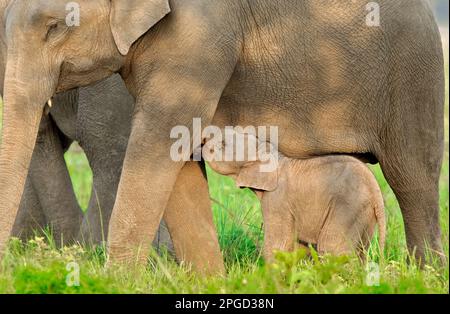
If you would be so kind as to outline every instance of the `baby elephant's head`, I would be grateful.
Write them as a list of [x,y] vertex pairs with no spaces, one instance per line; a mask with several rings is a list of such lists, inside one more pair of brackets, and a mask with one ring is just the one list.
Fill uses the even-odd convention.
[[202,152],[204,158],[209,164],[212,169],[220,174],[229,176],[236,180],[237,187],[247,187],[259,190],[272,191],[276,189],[278,184],[278,152],[273,150],[270,144],[259,140],[255,135],[247,133],[242,133],[234,131],[232,134],[227,134],[224,139],[213,139],[209,140],[204,144]]

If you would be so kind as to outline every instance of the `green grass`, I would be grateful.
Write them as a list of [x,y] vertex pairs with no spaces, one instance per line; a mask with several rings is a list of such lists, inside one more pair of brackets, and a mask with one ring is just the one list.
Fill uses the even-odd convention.
[[87,209],[89,203],[91,192],[92,182],[93,178],[91,169],[90,169],[88,161],[85,154],[77,146],[77,149],[71,149],[65,156],[65,160],[67,165],[74,189],[77,198],[83,210]]
[[[197,276],[187,268],[179,265],[167,254],[160,256],[152,253],[147,266],[131,268],[115,267],[105,268],[105,255],[103,249],[87,250],[77,246],[58,249],[43,239],[37,238],[27,243],[12,239],[9,251],[0,265],[0,293],[449,293],[449,268],[435,263],[422,269],[406,262],[408,258],[402,218],[395,196],[384,179],[380,168],[372,167],[383,192],[388,220],[388,231],[384,258],[380,258],[376,252],[376,238],[368,254],[368,261],[378,263],[380,277],[378,285],[372,286],[367,284],[368,273],[367,266],[354,257],[311,256],[307,258],[303,252],[278,255],[275,263],[269,265],[264,263],[259,253],[263,237],[261,226],[262,220],[258,202],[250,191],[237,189],[230,179],[220,176],[208,170],[208,174],[215,221],[228,273],[227,277],[204,278]],[[87,207],[91,191],[92,175],[84,155],[77,150],[68,152],[66,159],[78,198],[83,208]],[[449,177],[448,132],[448,94],[447,90],[446,119],[446,150],[440,189],[440,207],[442,234],[445,255],[448,261],[449,253]],[[67,266],[71,262],[78,263],[80,271],[80,286],[70,286],[66,284]]]
[[[413,265],[408,265],[401,215],[394,197],[378,168],[374,167],[374,171],[381,185],[386,203],[387,215],[389,219],[386,253],[383,260],[374,251],[369,251],[369,260],[379,262],[380,272],[380,281],[378,286],[370,286],[366,284],[367,275],[366,266],[354,257],[319,257],[314,254],[311,259],[301,252],[278,255],[276,263],[267,266],[261,259],[259,249],[262,240],[261,219],[258,203],[250,191],[236,189],[231,181],[209,171],[211,195],[215,200],[213,208],[221,245],[225,258],[228,274],[227,278],[202,278],[192,273],[189,269],[177,265],[173,259],[166,254],[159,256],[152,254],[148,266],[132,268],[111,267],[107,269],[104,265],[105,258],[103,250],[92,251],[76,246],[57,249],[43,239],[38,238],[24,244],[17,240],[11,242],[10,249],[0,268],[0,292],[7,293],[448,293],[449,274],[447,268],[436,265],[420,270]],[[445,251],[448,258],[448,162],[443,170],[441,192],[441,221]],[[80,266],[80,285],[72,287],[66,284],[67,264],[74,261]],[[80,182],[89,182],[90,173],[78,173]],[[69,163],[82,157],[75,153],[68,156]]]
[[[388,231],[385,258],[381,259],[374,249],[369,250],[369,260],[378,263],[380,275],[379,285],[373,286],[365,284],[368,276],[367,266],[354,257],[313,256],[308,258],[302,251],[291,254],[278,254],[276,263],[268,265],[263,262],[260,256],[260,249],[263,236],[261,228],[262,220],[258,203],[251,191],[237,189],[231,180],[208,170],[208,174],[215,221],[228,272],[227,277],[205,278],[197,276],[187,268],[180,266],[167,254],[160,256],[152,253],[147,266],[134,268],[104,267],[105,255],[103,249],[87,250],[77,246],[57,249],[42,238],[37,238],[25,244],[17,240],[11,241],[10,249],[0,267],[0,293],[449,293],[449,272],[447,267],[441,267],[437,263],[422,270],[408,264],[403,225],[398,205],[392,192],[383,177],[379,167],[372,167],[381,187],[385,200],[388,219]],[[92,177],[84,156],[78,152],[70,152],[66,158],[81,202],[86,206],[89,196]],[[445,253],[448,259],[449,246],[448,173],[448,161],[442,170],[441,201],[441,221]],[[80,268],[80,285],[71,287],[66,284],[66,277],[70,272],[65,268],[69,262],[77,262]],[[376,248],[376,238],[372,245]]]

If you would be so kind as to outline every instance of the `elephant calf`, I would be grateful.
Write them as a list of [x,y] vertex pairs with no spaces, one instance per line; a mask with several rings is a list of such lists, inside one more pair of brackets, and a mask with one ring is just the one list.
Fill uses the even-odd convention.
[[[272,172],[262,172],[261,166],[268,165],[268,161],[263,161],[259,156],[253,159],[246,154],[243,161],[224,161],[225,153],[234,144],[227,138],[218,145],[215,140],[208,141],[203,148],[203,156],[209,163],[212,169],[219,173],[234,178],[238,186],[252,188],[260,198],[263,212],[265,234],[264,249],[264,257],[268,260],[272,260],[274,250],[293,251],[301,242],[316,245],[319,253],[346,254],[356,249],[361,253],[370,244],[377,222],[379,226],[380,248],[384,248],[385,230],[385,220],[383,200],[378,184],[370,170],[359,160],[350,156],[325,156],[301,160],[289,158],[278,154],[278,162]],[[250,152],[247,147],[253,144],[258,152],[264,143],[251,134],[242,134],[245,152]]]

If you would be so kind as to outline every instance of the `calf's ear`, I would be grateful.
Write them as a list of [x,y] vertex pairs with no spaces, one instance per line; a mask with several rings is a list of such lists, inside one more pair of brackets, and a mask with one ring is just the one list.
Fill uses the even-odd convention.
[[133,43],[149,30],[153,26],[167,15],[170,11],[169,0],[111,0],[110,25],[115,42],[121,54],[126,55]]
[[278,186],[278,169],[274,169],[273,171],[269,172],[263,172],[261,168],[262,162],[251,162],[241,168],[239,173],[236,179],[236,185],[240,187],[247,187],[264,191],[275,191]]

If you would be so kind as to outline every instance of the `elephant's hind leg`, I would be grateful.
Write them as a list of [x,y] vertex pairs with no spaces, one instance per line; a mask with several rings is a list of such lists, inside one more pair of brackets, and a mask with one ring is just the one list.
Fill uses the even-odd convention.
[[388,156],[380,161],[385,176],[396,196],[402,212],[404,223],[408,248],[411,253],[415,253],[415,257],[420,260],[424,260],[426,253],[426,247],[430,248],[432,253],[435,253],[443,259],[439,217],[439,184],[440,162],[437,161],[430,165],[429,163],[419,159],[411,153],[403,156],[404,158],[397,159],[393,157]]
[[207,182],[203,174],[200,164],[196,162],[187,162],[182,169],[178,177],[170,198],[164,217],[170,233],[178,260],[186,263],[192,265],[193,269],[199,273],[208,275],[215,274],[224,274],[225,271],[223,262],[223,258],[220,249],[216,229],[214,225]]
[[[404,23],[403,34],[392,48],[403,53],[392,57],[390,61],[389,102],[383,127],[380,133],[380,151],[376,155],[381,164],[385,177],[392,188],[399,202],[403,216],[408,246],[411,253],[415,251],[415,257],[424,260],[427,246],[438,255],[443,256],[441,243],[439,219],[439,178],[442,164],[444,137],[444,95],[445,87],[444,64],[441,39],[431,13],[427,16],[423,15],[423,23],[419,24]],[[412,11],[412,7],[404,9]],[[416,12],[411,11],[411,16]]]
[[381,136],[380,151],[376,154],[386,178],[397,198],[402,212],[405,228],[407,242],[410,253],[414,252],[417,259],[424,260],[427,245],[433,252],[442,257],[442,251],[439,218],[439,183],[443,154],[444,133],[443,78],[439,69],[434,72],[429,68],[425,69],[415,66],[412,77],[400,79],[396,82],[399,86],[393,86],[392,89],[397,91],[392,96],[396,109],[391,112],[390,120],[385,123]]

